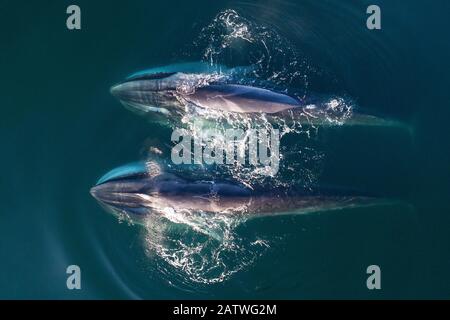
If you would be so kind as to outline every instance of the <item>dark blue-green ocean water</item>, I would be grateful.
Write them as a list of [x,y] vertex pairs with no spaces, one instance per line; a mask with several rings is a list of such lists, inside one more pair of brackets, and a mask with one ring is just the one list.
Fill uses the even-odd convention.
[[[4,1],[0,1],[0,84],[1,92],[0,143],[1,147],[0,212],[0,298],[76,299],[277,298],[301,299],[310,298],[450,298],[450,152],[448,140],[450,136],[450,44],[448,15],[450,6],[448,1],[337,1],[328,0],[268,1],[75,1],[82,11],[82,30],[69,32],[66,27],[66,9],[73,1]],[[280,48],[300,52],[314,71],[308,80],[312,92],[344,93],[365,109],[375,111],[407,124],[409,131],[392,128],[344,128],[319,130],[314,139],[323,154],[317,178],[321,183],[371,191],[400,200],[408,205],[376,207],[313,214],[270,217],[245,222],[233,230],[236,243],[222,251],[214,251],[207,244],[195,257],[204,267],[220,260],[218,275],[203,274],[194,262],[176,267],[169,264],[170,259],[151,250],[146,228],[119,221],[99,206],[88,192],[99,177],[112,168],[142,158],[142,150],[149,143],[164,143],[171,134],[166,129],[150,124],[124,109],[109,93],[109,87],[132,72],[158,65],[203,58],[201,49],[194,42],[214,35],[201,33],[219,13],[231,8],[256,25],[264,25],[284,39]],[[378,3],[382,13],[382,29],[373,31],[366,29],[366,7]],[[66,268],[73,264],[80,266],[82,273],[82,290],[68,290]],[[373,263],[381,267],[381,290],[368,290],[366,268]],[[245,62],[249,52],[237,42],[231,51]]]

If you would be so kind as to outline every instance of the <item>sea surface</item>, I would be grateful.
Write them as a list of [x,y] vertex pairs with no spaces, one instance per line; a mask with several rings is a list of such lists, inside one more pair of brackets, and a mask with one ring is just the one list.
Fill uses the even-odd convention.
[[[346,1],[334,0],[262,1],[75,1],[81,9],[81,30],[66,29],[66,9],[73,1],[5,1],[0,1],[0,87],[2,92],[0,126],[1,163],[0,196],[0,299],[209,299],[213,298],[254,299],[365,299],[450,298],[450,123],[450,50],[449,1]],[[285,89],[301,98],[317,95],[343,100],[348,107],[365,109],[405,125],[388,127],[336,125],[324,128],[308,127],[286,134],[281,141],[283,163],[275,183],[314,188],[322,185],[367,192],[396,202],[392,205],[265,217],[250,220],[227,217],[182,220],[163,217],[149,220],[144,226],[121,220],[103,210],[88,191],[104,173],[121,165],[146,158],[151,148],[168,149],[171,131],[127,111],[109,92],[110,87],[130,74],[151,67],[198,60],[233,67],[255,65],[255,84]],[[368,30],[366,8],[373,3],[381,8],[381,30]],[[81,290],[69,290],[66,285],[68,265],[78,265],[81,270]],[[381,270],[381,290],[368,290],[366,268],[376,264]],[[251,172],[231,172],[241,180],[259,185],[260,181]]]

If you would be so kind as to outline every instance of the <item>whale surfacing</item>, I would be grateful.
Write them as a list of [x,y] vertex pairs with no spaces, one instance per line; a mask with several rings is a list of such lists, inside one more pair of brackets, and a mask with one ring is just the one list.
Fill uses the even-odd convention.
[[115,169],[103,177],[91,190],[92,196],[109,211],[117,215],[125,214],[133,220],[138,222],[147,216],[152,214],[185,213],[200,212],[214,214],[234,215],[239,214],[253,217],[269,215],[290,214],[298,214],[358,207],[380,204],[381,200],[375,198],[353,195],[311,194],[307,193],[290,195],[276,192],[256,192],[240,184],[228,181],[212,180],[190,180],[171,173],[162,171],[158,166],[153,165],[150,170],[148,164],[138,163]]
[[249,85],[245,85],[233,82],[234,76],[239,73],[242,79],[250,67],[227,68],[223,66],[204,63],[185,63],[150,69],[136,73],[129,77],[123,82],[112,87],[111,92],[126,108],[140,115],[148,116],[151,121],[170,123],[174,126],[179,126],[182,118],[188,112],[187,105],[206,110],[214,110],[228,113],[236,113],[250,116],[262,114],[267,115],[269,121],[276,121],[280,119],[293,123],[312,124],[322,126],[345,125],[378,126],[402,126],[398,122],[386,119],[354,108],[341,98],[328,98],[313,96],[302,99],[284,93]]

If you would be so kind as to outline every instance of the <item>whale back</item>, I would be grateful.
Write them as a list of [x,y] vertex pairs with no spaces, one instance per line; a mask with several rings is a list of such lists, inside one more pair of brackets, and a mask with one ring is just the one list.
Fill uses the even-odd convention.
[[213,84],[197,88],[194,93],[183,96],[187,101],[205,109],[214,109],[228,112],[247,113],[265,113],[272,114],[301,106],[298,100],[285,94],[275,92],[265,89],[242,85],[224,84]]

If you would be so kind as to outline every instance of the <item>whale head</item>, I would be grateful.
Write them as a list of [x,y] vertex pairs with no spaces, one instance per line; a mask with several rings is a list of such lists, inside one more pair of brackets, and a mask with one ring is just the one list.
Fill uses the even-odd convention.
[[139,162],[129,164],[113,169],[100,178],[96,184],[90,191],[91,195],[106,209],[111,212],[117,214],[125,214],[128,216],[136,217],[143,216],[149,213],[158,205],[162,195],[169,195],[178,194],[186,184],[184,180],[171,173],[163,172],[157,163],[153,162]]
[[164,73],[153,73],[140,75],[129,78],[122,82],[111,87],[110,92],[115,97],[128,109],[140,115],[144,115],[150,113],[161,114],[169,117],[180,104],[175,96],[177,85],[180,80],[179,74],[166,72]]
[[112,170],[101,177],[96,184],[91,188],[90,192],[93,197],[108,211],[115,214],[124,214],[136,216],[140,216],[145,214],[147,205],[151,203],[151,199],[150,195],[155,191],[155,182],[148,170],[143,163],[132,163]]
[[99,179],[95,186],[91,188],[90,193],[106,210],[114,214],[123,214],[132,218],[137,218],[156,213],[163,213],[169,210],[181,211],[186,209],[217,210],[217,202],[212,208],[213,200],[222,197],[233,199],[239,199],[248,198],[252,192],[244,186],[226,181],[186,179],[174,173],[164,171],[157,162],[139,162],[126,165],[112,170]]
[[115,97],[128,109],[140,115],[144,115],[148,114],[153,116],[158,115],[168,117],[173,117],[182,112],[183,105],[183,97],[190,94],[198,87],[206,84],[214,80],[222,77],[230,71],[226,67],[202,62],[194,63],[182,63],[149,69],[132,74],[122,82],[111,87],[110,92]]

